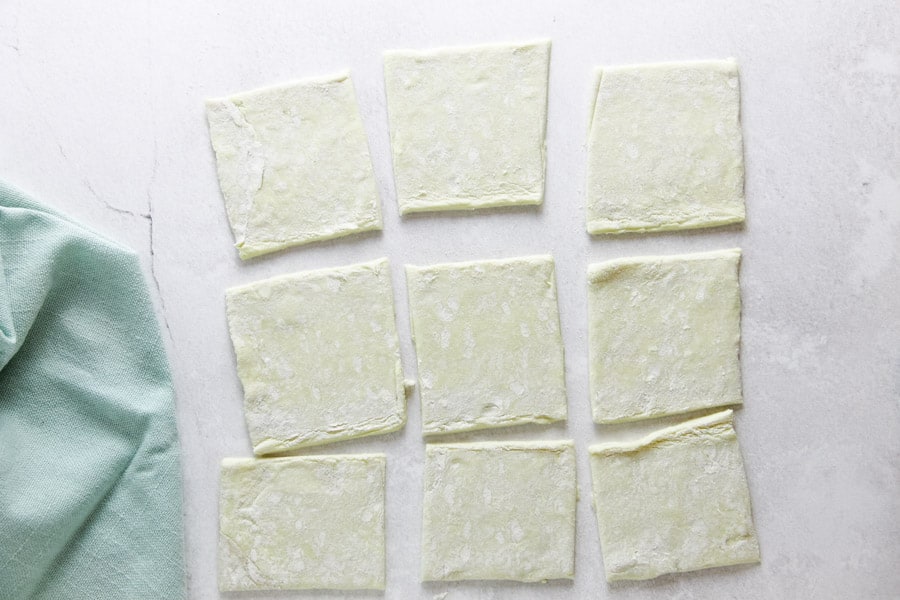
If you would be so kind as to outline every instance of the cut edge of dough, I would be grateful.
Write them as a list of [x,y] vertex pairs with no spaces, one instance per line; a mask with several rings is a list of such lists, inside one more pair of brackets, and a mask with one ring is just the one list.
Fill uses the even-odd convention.
[[728,213],[723,212],[716,216],[703,218],[697,217],[675,222],[662,222],[658,223],[631,221],[624,222],[620,220],[615,221],[606,219],[595,219],[587,221],[587,232],[593,235],[613,235],[635,233],[648,233],[720,227],[744,222],[746,218],[746,208],[743,201],[744,197],[742,190],[740,196],[741,202],[735,204],[734,209]]
[[639,422],[669,417],[676,417],[699,411],[713,409],[720,409],[724,407],[737,407],[743,405],[743,397],[741,393],[736,397],[719,399],[704,405],[694,405],[680,409],[670,409],[666,410],[624,415],[620,413],[615,415],[607,415],[598,410],[596,402],[592,402],[592,415],[595,423],[601,425],[614,425]]
[[517,577],[502,577],[488,578],[484,577],[476,579],[460,575],[451,574],[445,577],[439,577],[423,572],[421,576],[422,583],[457,582],[476,582],[480,581],[487,582],[511,582],[531,584],[536,583],[546,583],[550,581],[562,581],[574,579],[574,569],[563,575],[555,575],[550,576],[540,575]]
[[555,262],[552,254],[548,253],[505,258],[487,259],[454,262],[438,263],[430,265],[418,265],[406,264],[405,268],[407,275],[419,275],[434,270],[449,271],[476,267],[488,265],[491,266],[504,266],[522,263],[545,263],[555,268]]
[[426,455],[442,449],[459,450],[499,450],[522,451],[565,451],[570,449],[574,451],[575,443],[573,439],[560,439],[556,440],[487,441],[469,442],[447,442],[435,443],[429,442],[425,443]]
[[535,49],[546,48],[548,56],[552,45],[552,38],[536,38],[531,40],[453,45],[446,45],[423,49],[394,49],[383,51],[382,56],[385,63],[389,60],[412,58],[433,58],[476,51],[489,50],[502,50],[507,49],[515,51],[520,51],[526,49]]
[[605,71],[612,74],[638,70],[662,70],[676,68],[712,68],[720,71],[724,73],[739,72],[737,60],[733,57],[727,57],[719,59],[705,59],[661,61],[642,63],[635,63],[615,65],[611,65],[600,67]]
[[232,298],[243,293],[252,292],[258,285],[267,284],[271,285],[321,277],[336,273],[344,273],[367,269],[378,271],[385,270],[390,280],[389,260],[386,256],[373,260],[354,264],[320,268],[279,275],[232,287],[225,289],[226,299]]
[[523,425],[547,425],[567,420],[567,409],[565,405],[560,412],[555,414],[536,415],[532,414],[526,415],[517,415],[504,418],[490,419],[477,419],[466,421],[443,421],[435,423],[422,422],[423,438],[464,433],[483,430]]
[[225,457],[220,462],[220,468],[225,469],[246,466],[251,466],[263,464],[270,465],[287,464],[299,462],[336,462],[352,460],[365,462],[372,461],[386,463],[387,453],[371,452],[369,453],[337,454],[323,454],[296,456],[274,457],[262,459],[253,457]]
[[590,135],[592,131],[597,109],[597,101],[599,96],[599,92],[602,81],[603,69],[602,67],[595,67],[593,74],[592,94],[589,99],[590,107],[587,130],[588,136],[587,144],[590,144]]
[[[458,197],[432,198],[426,201],[398,198],[399,209],[401,216],[410,214],[430,212],[446,212],[453,211],[470,212],[482,209],[529,206],[538,206],[543,203],[544,193],[544,182],[542,181],[540,194],[511,196],[505,195],[464,199]],[[546,142],[544,142],[542,152],[542,161],[546,170]]]
[[405,398],[398,398],[397,412],[378,419],[371,419],[363,424],[358,424],[352,428],[335,432],[319,429],[305,432],[283,440],[270,437],[264,437],[253,441],[253,454],[258,457],[275,455],[294,451],[299,449],[324,445],[328,444],[395,432],[403,428],[407,420],[405,406]]
[[656,263],[670,264],[686,262],[696,262],[721,259],[736,261],[738,268],[742,257],[742,249],[738,247],[701,252],[665,255],[649,255],[618,258],[588,265],[588,285],[599,283],[633,267]]
[[321,85],[335,83],[341,83],[347,80],[352,80],[350,70],[345,68],[330,74],[289,80],[275,84],[262,86],[239,92],[223,96],[209,98],[205,100],[207,107],[216,103],[241,101],[255,96],[259,94],[279,90],[284,90],[298,86],[313,85]]
[[[210,144],[214,155],[218,187],[225,206],[227,216],[236,244],[245,242],[247,223],[254,201],[253,195],[245,188],[241,197],[236,198],[226,192],[223,180],[229,177],[228,169],[223,169],[223,160],[219,157],[223,149],[218,142],[223,129],[235,127],[245,134],[243,138],[254,151],[262,153],[261,147],[256,138],[255,131],[239,109],[227,98],[205,100],[205,105]],[[263,169],[259,168],[258,175],[261,184]]]
[[382,230],[383,224],[380,206],[376,206],[375,217],[371,219],[367,218],[353,224],[348,224],[339,228],[334,228],[322,233],[314,233],[301,237],[287,238],[283,240],[261,240],[251,239],[245,234],[243,240],[236,242],[233,246],[237,249],[240,259],[245,260],[303,245],[335,239],[353,235]]
[[708,415],[692,419],[660,429],[636,440],[624,442],[609,442],[589,446],[588,451],[591,456],[611,456],[636,452],[646,448],[669,442],[702,430],[725,426],[725,431],[730,434],[734,434],[733,423],[733,412],[731,408]]
[[605,572],[606,582],[631,581],[646,581],[668,575],[674,575],[724,567],[739,565],[756,564],[760,562],[759,552],[754,558],[736,558],[724,560],[719,560],[710,565],[698,566],[683,570],[655,573],[648,575],[633,571],[617,572]]

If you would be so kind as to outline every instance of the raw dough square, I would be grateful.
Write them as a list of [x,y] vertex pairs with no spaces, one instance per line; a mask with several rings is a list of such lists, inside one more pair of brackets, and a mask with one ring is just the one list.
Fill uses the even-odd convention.
[[588,291],[590,380],[593,416],[596,423],[613,423],[682,413],[698,409],[742,403],[739,354],[741,305],[738,272],[741,253],[739,248],[695,254],[618,259],[590,266]]
[[744,175],[738,71],[736,61],[728,60],[654,64],[602,68],[597,70],[597,92],[589,134],[587,178],[587,230],[593,234],[702,228],[742,222],[745,216],[743,189]]
[[730,409],[660,430],[634,443],[609,443],[592,446],[589,450],[593,484],[593,501],[597,519],[607,580],[648,579],[664,574],[759,561],[759,549],[753,525],[748,487]]
[[479,579],[535,582],[574,576],[576,481],[574,444],[570,441],[544,442],[492,442],[457,444],[427,444],[426,450],[422,564],[424,580],[464,580]]
[[397,430],[405,423],[405,399],[389,267],[386,258],[373,262],[282,276],[227,290],[226,298],[228,322],[245,396],[245,415],[255,454],[260,455]]
[[211,139],[216,156],[220,185],[240,257],[244,259],[298,245],[382,228],[381,210],[364,130],[349,73],[343,72],[332,76],[309,79],[248,92],[225,98],[208,100],[206,106]]
[[226,459],[222,462],[220,486],[219,586],[220,591],[320,589],[385,589],[385,482],[386,460],[383,454],[318,456],[265,459]]
[[549,255],[520,258],[446,264],[424,267],[406,266],[412,329],[415,345],[425,434],[447,433],[527,423],[547,423],[566,419],[566,400],[563,350],[558,313],[553,260]]
[[550,41],[521,44],[499,44],[418,51],[404,50],[384,53],[385,79],[393,160],[400,214],[427,211],[470,209],[500,206],[540,204],[544,200],[545,140]]

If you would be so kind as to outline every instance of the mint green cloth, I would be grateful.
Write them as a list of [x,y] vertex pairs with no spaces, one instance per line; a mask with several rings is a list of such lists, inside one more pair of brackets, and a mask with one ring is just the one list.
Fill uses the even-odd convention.
[[181,475],[171,379],[158,326],[136,255],[131,250],[106,240],[63,215],[32,200],[16,190],[0,182],[0,599],[175,599],[184,597],[183,539],[181,509]]

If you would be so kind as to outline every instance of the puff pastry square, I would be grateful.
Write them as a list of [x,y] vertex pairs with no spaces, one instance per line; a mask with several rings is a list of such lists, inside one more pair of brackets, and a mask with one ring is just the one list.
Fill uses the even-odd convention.
[[741,253],[739,248],[695,254],[618,259],[589,266],[588,287],[590,384],[593,416],[596,423],[614,423],[682,413],[698,409],[742,403],[739,354],[741,301],[738,274]]
[[244,411],[255,454],[260,455],[397,430],[405,423],[405,399],[389,267],[386,258],[372,262],[282,276],[227,290],[226,297],[227,318],[245,398]]
[[528,423],[547,423],[567,418],[563,350],[558,313],[553,260],[549,255],[519,258],[443,264],[424,267],[406,266],[413,337],[415,342],[424,433],[428,435]]
[[447,48],[424,51],[389,51],[383,57],[391,142],[398,201],[401,214],[425,211],[471,209],[498,206],[541,204],[544,192],[545,140],[550,41]]
[[263,459],[225,459],[220,467],[219,590],[224,591],[320,589],[385,589],[385,456],[381,454],[364,455],[316,456]]
[[574,444],[570,441],[543,442],[493,442],[426,445],[422,567],[424,580],[510,580],[530,582],[574,577],[576,482]]
[[593,496],[607,580],[648,579],[664,574],[759,561],[759,548],[752,519],[749,492],[737,438],[732,423],[732,412],[728,410],[660,430],[634,443],[610,443],[591,446],[589,450],[593,487]]
[[605,67],[596,71],[596,98],[589,132],[586,197],[588,230],[591,234],[689,229],[743,222],[745,215],[743,184],[744,175],[738,69],[735,60],[721,60]]
[[244,259],[298,245],[382,228],[381,210],[364,130],[349,73],[344,72],[331,76],[308,79],[207,101],[206,107],[211,140],[216,157],[220,186],[240,257]]

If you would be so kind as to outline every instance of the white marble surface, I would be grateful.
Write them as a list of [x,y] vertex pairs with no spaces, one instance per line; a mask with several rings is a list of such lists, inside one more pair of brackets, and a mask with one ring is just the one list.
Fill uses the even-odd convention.
[[[422,448],[417,396],[410,401],[409,424],[401,433],[319,449],[325,451],[384,450],[388,455],[388,598],[562,598],[893,598],[900,594],[900,254],[900,9],[896,1],[864,2],[574,1],[538,2],[293,2],[32,2],[8,0],[0,5],[0,176],[140,252],[162,324],[174,374],[184,458],[186,543],[191,598],[216,599],[217,467],[221,457],[251,455],[224,314],[224,288],[283,272],[389,256],[393,265],[406,372],[414,374],[402,264],[552,252],[556,259],[570,407],[569,424],[468,436],[472,438],[573,438],[577,441],[579,486],[577,574],[574,582],[522,585],[496,583],[422,584],[418,581]],[[601,555],[589,499],[586,445],[650,427],[597,427],[591,423],[587,393],[585,271],[587,263],[617,256],[729,248],[743,247],[745,407],[736,414],[763,556],[761,564],[609,586],[602,580]],[[553,38],[549,108],[547,192],[543,209],[400,218],[394,201],[380,54],[385,49],[546,37]],[[741,65],[748,219],[745,226],[692,233],[590,238],[584,231],[584,149],[591,67],[602,64],[735,56]],[[346,66],[353,71],[384,206],[384,233],[335,241],[241,263],[232,247],[204,119],[202,99],[297,77],[331,73]],[[288,597],[344,596],[340,594],[295,593]]]

